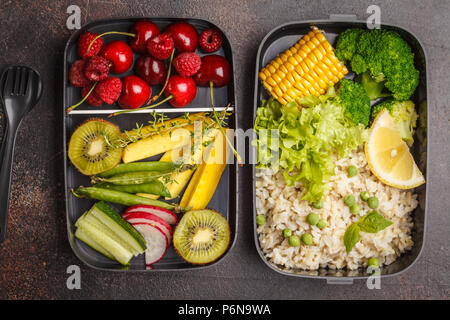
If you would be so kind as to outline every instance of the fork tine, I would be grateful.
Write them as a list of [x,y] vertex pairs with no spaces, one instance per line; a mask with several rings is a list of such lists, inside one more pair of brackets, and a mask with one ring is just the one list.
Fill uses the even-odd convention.
[[31,69],[27,69],[27,74],[26,87],[25,94],[28,94],[30,90],[27,89],[30,88],[31,88],[31,84],[35,76],[35,72]]
[[18,90],[20,90],[21,72],[21,68],[19,67],[15,67],[14,70],[14,85],[13,94],[15,95],[19,95],[20,91]]
[[12,68],[10,68],[6,70],[6,76],[4,76],[4,81],[2,90],[2,95],[3,97],[11,95],[13,88],[13,72]]
[[29,70],[26,68],[22,68],[21,72],[21,76],[20,89],[19,94],[24,95],[25,95],[28,85],[29,74]]

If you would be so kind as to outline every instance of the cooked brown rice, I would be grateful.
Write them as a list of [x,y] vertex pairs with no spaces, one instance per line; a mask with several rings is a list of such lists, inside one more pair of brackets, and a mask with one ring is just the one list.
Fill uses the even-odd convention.
[[[256,177],[256,204],[257,214],[265,214],[267,223],[257,229],[261,248],[267,259],[272,263],[284,268],[315,270],[321,268],[340,269],[345,267],[352,270],[356,269],[361,266],[367,266],[368,258],[375,257],[383,264],[390,264],[404,251],[411,249],[413,242],[410,235],[413,224],[410,214],[418,205],[417,196],[410,191],[402,190],[388,186],[379,181],[370,171],[363,151],[359,150],[336,162],[335,176],[329,181],[329,190],[325,192],[323,199],[323,209],[314,209],[307,201],[301,200],[304,190],[299,182],[295,187],[290,187],[285,184],[282,172],[274,174],[269,170],[257,170]],[[373,196],[378,197],[380,205],[377,210],[387,219],[393,222],[391,226],[375,234],[371,233],[360,232],[360,241],[353,248],[349,254],[346,253],[343,238],[346,228],[371,210],[359,197],[361,191],[367,191]],[[298,247],[289,246],[287,239],[283,239],[282,230],[286,228],[290,228],[294,234],[299,236],[308,231],[313,237],[313,244],[308,246],[303,244]],[[353,194],[361,208],[361,215],[352,215],[342,200],[347,194]],[[310,212],[314,212],[327,222],[328,226],[321,230],[317,226],[312,226],[306,222],[306,217]],[[351,165],[357,166],[359,172],[357,176],[348,178],[347,167]]]

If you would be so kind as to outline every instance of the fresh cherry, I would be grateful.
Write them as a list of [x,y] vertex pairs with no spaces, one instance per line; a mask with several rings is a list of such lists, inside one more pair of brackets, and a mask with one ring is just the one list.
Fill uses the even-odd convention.
[[196,84],[200,86],[209,86],[209,83],[212,81],[215,87],[221,87],[225,85],[230,81],[231,75],[231,68],[229,63],[223,56],[213,54],[211,55],[203,56],[201,60],[201,65],[199,71],[195,74],[194,79]]
[[148,55],[146,56],[142,56],[137,60],[136,65],[136,74],[144,80],[150,85],[158,85],[163,83],[166,77],[167,71],[166,65],[163,61],[159,60]]
[[182,21],[176,22],[171,24],[167,27],[166,32],[170,34],[174,40],[175,48],[180,52],[194,52],[198,45],[198,33],[196,29],[189,23]]
[[153,23],[146,20],[142,20],[135,23],[130,30],[130,34],[131,33],[135,34],[135,37],[130,41],[130,45],[134,51],[142,53],[146,52],[147,48],[147,41],[151,38],[159,34],[160,32],[159,28]]
[[172,97],[169,101],[170,104],[175,107],[183,107],[189,104],[195,97],[197,92],[197,88],[194,80],[190,77],[184,77],[177,75],[172,75],[169,79],[164,93],[166,97]]
[[142,105],[146,103],[151,95],[151,89],[149,85],[143,80],[137,76],[133,75],[129,75],[122,79],[122,91],[120,96],[118,100],[118,104],[125,109],[133,109],[141,107]]
[[132,50],[128,44],[123,41],[117,40],[109,43],[104,46],[101,50],[99,55],[104,58],[111,62],[112,66],[112,71],[118,74],[126,72],[131,66],[133,62],[133,54]]

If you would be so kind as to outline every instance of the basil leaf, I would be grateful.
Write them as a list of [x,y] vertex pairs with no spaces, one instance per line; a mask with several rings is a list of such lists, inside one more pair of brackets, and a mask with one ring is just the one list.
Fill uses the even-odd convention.
[[391,221],[387,220],[380,214],[376,211],[372,211],[363,217],[358,221],[358,225],[362,231],[370,233],[376,233],[386,228],[391,225],[393,225]]
[[346,248],[346,252],[349,253],[352,249],[360,240],[359,231],[360,233],[360,227],[355,223],[354,223],[349,226],[345,232],[344,237],[344,243]]

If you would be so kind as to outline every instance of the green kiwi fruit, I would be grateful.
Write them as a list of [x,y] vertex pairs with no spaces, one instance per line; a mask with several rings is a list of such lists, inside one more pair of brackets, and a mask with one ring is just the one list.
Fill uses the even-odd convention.
[[213,262],[222,256],[228,248],[230,240],[230,228],[227,220],[219,213],[215,211],[207,209],[195,210],[185,213],[174,231],[173,240],[174,247],[178,254],[187,262],[194,264],[205,264]]
[[75,130],[70,139],[68,147],[68,156],[73,165],[82,173],[86,175],[94,175],[112,169],[120,162],[123,150],[123,148],[114,145],[121,134],[119,127],[109,122],[102,119],[93,118],[86,121]]

